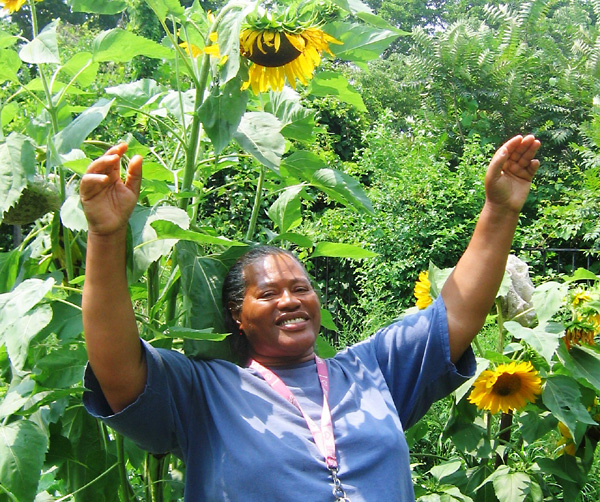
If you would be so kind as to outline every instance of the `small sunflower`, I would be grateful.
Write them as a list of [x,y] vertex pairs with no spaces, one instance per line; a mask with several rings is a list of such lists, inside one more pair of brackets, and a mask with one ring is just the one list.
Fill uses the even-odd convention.
[[521,410],[527,403],[535,400],[535,396],[541,393],[541,378],[530,362],[513,362],[509,364],[501,364],[494,370],[485,370],[476,380],[468,399],[480,409],[488,410],[494,414],[500,411],[508,413],[512,410]]
[[415,285],[414,290],[414,296],[417,298],[416,305],[419,309],[424,309],[430,305],[433,301],[431,294],[431,285],[430,281],[428,277],[428,271],[423,271],[419,273],[418,280]]
[[0,6],[9,11],[11,14],[20,10],[22,6],[26,3],[27,0],[6,0],[4,1],[0,1]]

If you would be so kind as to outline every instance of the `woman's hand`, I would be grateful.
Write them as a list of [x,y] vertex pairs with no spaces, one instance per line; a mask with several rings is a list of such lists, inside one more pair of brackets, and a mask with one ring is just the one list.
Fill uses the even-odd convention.
[[129,164],[125,181],[121,180],[120,169],[121,156],[127,151],[127,144],[123,143],[109,149],[105,154],[91,163],[81,181],[80,188],[80,198],[85,215],[88,222],[89,232],[99,235],[110,235],[126,229],[128,221],[138,200],[142,176],[142,157],[137,155],[132,158]]
[[496,152],[489,165],[485,179],[486,203],[490,205],[495,209],[519,213],[525,203],[533,177],[541,164],[534,157],[541,144],[532,134],[527,136],[516,136],[508,141]]

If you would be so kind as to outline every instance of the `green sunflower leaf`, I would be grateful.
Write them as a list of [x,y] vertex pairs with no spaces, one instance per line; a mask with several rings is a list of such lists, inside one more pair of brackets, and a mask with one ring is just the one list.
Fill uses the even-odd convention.
[[48,437],[35,422],[27,420],[20,420],[6,425],[0,425],[0,484],[14,496],[14,500],[22,502],[33,502],[36,495],[41,470],[48,447]]
[[349,61],[360,63],[365,63],[379,57],[382,52],[393,42],[400,36],[395,30],[383,29],[361,24],[342,22],[334,22],[324,26],[323,31],[344,43],[340,45],[336,44],[330,44],[330,48],[336,57]]
[[566,425],[574,438],[575,443],[579,443],[582,438],[582,433],[580,429],[576,427],[577,423],[583,423],[592,425],[596,424],[581,401],[581,392],[577,383],[574,379],[564,375],[551,375],[546,381],[542,395],[542,400],[545,406],[553,413],[555,417]]
[[246,109],[246,105],[248,100],[248,93],[241,91],[241,82],[237,79],[231,80],[221,89],[216,85],[210,95],[204,102],[198,112],[206,133],[210,139],[216,154],[221,153],[224,148],[229,144],[239,126]]
[[27,63],[33,64],[56,63],[60,63],[60,58],[57,40],[57,30],[58,21],[54,21],[49,24],[30,42],[23,46],[19,53],[20,58]]
[[246,152],[250,154],[267,167],[279,174],[279,167],[285,148],[285,140],[281,132],[281,123],[275,116],[269,113],[259,112],[248,112],[243,115],[234,137],[237,142]]
[[124,11],[128,4],[122,0],[105,0],[101,2],[94,0],[67,0],[67,3],[73,12],[82,12],[109,15],[117,14]]
[[363,248],[359,246],[341,243],[325,242],[319,242],[316,246],[310,258],[323,257],[347,258],[354,259],[371,258],[377,256],[378,254]]
[[0,49],[0,84],[6,81],[17,82],[18,80],[17,74],[21,66],[22,62],[18,55],[14,50],[6,48],[7,49]]
[[148,5],[155,13],[159,19],[159,20],[164,21],[167,16],[171,15],[181,19],[185,12],[179,1],[180,0],[145,0]]
[[154,41],[121,29],[115,28],[101,33],[95,38],[92,44],[93,58],[94,62],[105,62],[109,61],[117,63],[129,62],[136,56],[144,56],[155,59],[168,58],[173,56],[172,50],[159,44]]
[[35,172],[35,150],[29,138],[20,134],[12,132],[6,139],[6,143],[0,144],[0,222],[4,213],[17,202],[22,192],[30,181],[34,180]]
[[338,73],[325,71],[317,73],[311,82],[308,91],[311,95],[320,97],[333,96],[344,102],[356,107],[358,111],[366,112],[367,110],[361,95],[351,87],[346,77]]
[[294,228],[298,226],[302,221],[301,208],[301,201],[300,194],[303,188],[300,184],[286,188],[268,210],[268,216],[277,226],[282,233]]

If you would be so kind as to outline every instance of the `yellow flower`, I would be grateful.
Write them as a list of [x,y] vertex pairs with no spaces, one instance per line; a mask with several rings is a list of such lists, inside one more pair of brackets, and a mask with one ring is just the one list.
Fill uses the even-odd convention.
[[557,446],[559,446],[558,455],[566,454],[573,456],[575,456],[576,450],[576,446],[573,440],[573,438],[569,430],[565,424],[559,421],[558,428],[562,436],[560,440],[558,441]]
[[512,362],[508,364],[501,364],[494,370],[485,370],[476,380],[468,399],[480,409],[489,410],[494,414],[500,410],[508,414],[512,410],[521,410],[527,402],[534,401],[536,395],[541,393],[541,380],[537,372],[530,362]]
[[572,307],[576,307],[580,304],[588,302],[592,299],[591,294],[587,291],[579,291],[573,296],[572,303]]
[[183,42],[178,45],[181,47],[185,50],[187,54],[193,56],[191,57],[195,58],[203,54],[203,50],[196,46],[197,45],[190,44],[189,47],[187,42]]
[[428,278],[428,271],[424,271],[419,273],[419,278],[415,285],[414,290],[414,296],[417,298],[416,305],[419,309],[424,309],[430,305],[433,301],[432,297],[430,292],[431,284]]
[[4,1],[0,1],[0,6],[1,6],[9,11],[9,13],[13,13],[20,10],[22,6],[26,3],[26,0],[6,0]]
[[313,75],[315,69],[321,62],[321,53],[326,52],[333,56],[328,43],[340,44],[342,43],[324,32],[319,27],[309,27],[293,33],[280,29],[268,29],[262,30],[254,28],[244,29],[240,35],[240,44],[241,54],[252,62],[249,71],[249,79],[245,87],[250,86],[255,94],[265,92],[269,89],[281,91],[285,84],[285,79],[295,89],[297,79],[305,86]]

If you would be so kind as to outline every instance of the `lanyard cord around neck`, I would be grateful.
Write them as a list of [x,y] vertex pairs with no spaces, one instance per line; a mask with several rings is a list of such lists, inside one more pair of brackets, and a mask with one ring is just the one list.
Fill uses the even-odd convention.
[[323,395],[323,402],[320,428],[313,419],[304,412],[296,397],[283,381],[272,371],[253,359],[248,360],[248,367],[257,370],[265,380],[279,395],[292,404],[299,410],[305,420],[317,447],[324,458],[333,480],[333,494],[338,502],[350,502],[345,493],[337,476],[338,467],[333,429],[332,417],[328,401],[329,387],[329,381],[327,365],[322,359],[315,355],[317,372]]

